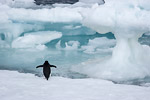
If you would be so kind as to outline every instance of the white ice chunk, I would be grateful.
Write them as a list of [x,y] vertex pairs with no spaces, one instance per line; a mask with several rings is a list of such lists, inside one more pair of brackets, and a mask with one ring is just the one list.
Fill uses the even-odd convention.
[[82,18],[79,12],[80,11],[85,8],[78,7],[78,8],[59,7],[48,9],[49,8],[37,9],[33,9],[17,8],[12,8],[6,5],[4,5],[0,4],[0,15],[2,15],[2,19],[8,20],[11,21],[18,21],[22,22],[27,21],[34,21],[51,22],[79,22],[83,19]]
[[64,44],[66,45],[65,50],[77,50],[80,44],[78,41],[70,41]]
[[67,25],[67,26],[62,27],[65,29],[71,29],[69,30],[74,29],[78,29],[82,27],[80,26]]
[[60,41],[56,44],[56,48],[62,50],[78,50],[80,45],[81,44],[77,41],[69,41],[65,43],[65,46],[67,47],[63,48],[60,46]]
[[0,33],[4,35],[5,39],[3,40],[9,45],[10,45],[12,41],[20,36],[23,32],[36,31],[37,31],[43,28],[43,26],[37,25],[24,24],[18,23],[13,23],[9,22],[11,23],[4,23],[2,24],[1,22],[0,27]]
[[55,7],[57,8],[47,9],[36,9],[38,10],[28,9],[29,10],[25,9],[15,9],[15,8],[10,10],[8,13],[9,16],[11,20],[29,21],[42,21],[46,22],[44,21],[51,22],[79,22],[83,19],[82,18],[79,12],[78,13],[78,9],[74,8],[74,9],[67,8]]
[[105,37],[100,37],[102,38],[96,38],[92,40],[89,40],[89,43],[86,45],[81,47],[82,51],[83,49],[85,53],[99,53],[97,52],[102,53],[106,52],[110,52],[113,50],[111,49],[114,45],[115,47],[116,41],[113,39],[109,39]]
[[37,5],[33,2],[36,2],[33,0],[0,0],[0,3],[4,5],[7,5],[11,7],[19,7],[23,8],[24,6],[24,8],[36,6]]
[[[122,5],[122,7],[119,6],[115,7],[115,5],[107,3],[106,4],[98,6],[99,5],[94,5],[92,9],[88,10],[87,12],[83,12],[82,14],[84,19],[83,20],[83,24],[95,30],[100,33],[104,33],[111,32],[121,35],[123,35],[127,37],[133,37],[137,34],[141,34],[149,30],[150,23],[149,22],[150,13],[147,11],[140,10],[139,8],[132,8],[129,6]],[[125,29],[125,31],[123,32],[121,31]],[[89,17],[84,17],[87,16]],[[89,15],[91,16],[88,16]]]
[[[41,45],[44,45],[45,43],[50,42],[50,41],[61,37],[63,35],[59,32],[51,31],[40,31],[38,32],[28,33],[21,37],[19,37],[15,40],[12,42],[12,48],[36,48],[34,47],[38,48],[42,46]],[[44,48],[42,47],[46,48],[44,46],[41,47]]]

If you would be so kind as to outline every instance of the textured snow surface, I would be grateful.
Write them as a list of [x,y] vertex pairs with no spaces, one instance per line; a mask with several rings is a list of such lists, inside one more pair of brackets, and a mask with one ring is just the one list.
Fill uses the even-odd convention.
[[34,76],[33,74],[29,74],[19,73],[15,71],[10,71],[0,70],[0,99],[3,100],[149,100],[150,96],[149,94],[150,92],[150,87],[142,87],[138,86],[128,85],[115,84],[109,81],[102,80],[98,79],[71,79],[59,77],[51,77],[48,81],[41,77]]

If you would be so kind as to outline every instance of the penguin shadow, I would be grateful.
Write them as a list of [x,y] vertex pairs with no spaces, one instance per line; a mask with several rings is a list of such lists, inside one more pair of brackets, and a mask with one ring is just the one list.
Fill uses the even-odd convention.
[[43,70],[43,74],[48,81],[49,77],[51,77],[51,67],[58,68],[54,65],[49,64],[48,60],[47,62],[46,60],[43,65],[40,65],[35,68],[41,68],[42,66]]

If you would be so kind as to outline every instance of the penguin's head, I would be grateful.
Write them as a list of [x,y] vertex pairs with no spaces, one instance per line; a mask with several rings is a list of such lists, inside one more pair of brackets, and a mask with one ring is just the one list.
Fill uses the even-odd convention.
[[47,59],[45,62],[46,63],[48,63]]

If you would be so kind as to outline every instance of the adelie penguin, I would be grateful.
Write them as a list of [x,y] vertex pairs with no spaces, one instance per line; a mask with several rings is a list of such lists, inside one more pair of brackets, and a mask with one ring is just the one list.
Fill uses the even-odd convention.
[[51,68],[49,67],[55,67],[56,69],[56,66],[54,65],[50,65],[48,61],[44,61],[46,62],[42,65],[37,66],[36,68],[43,67],[43,73],[46,79],[48,80],[51,73]]

